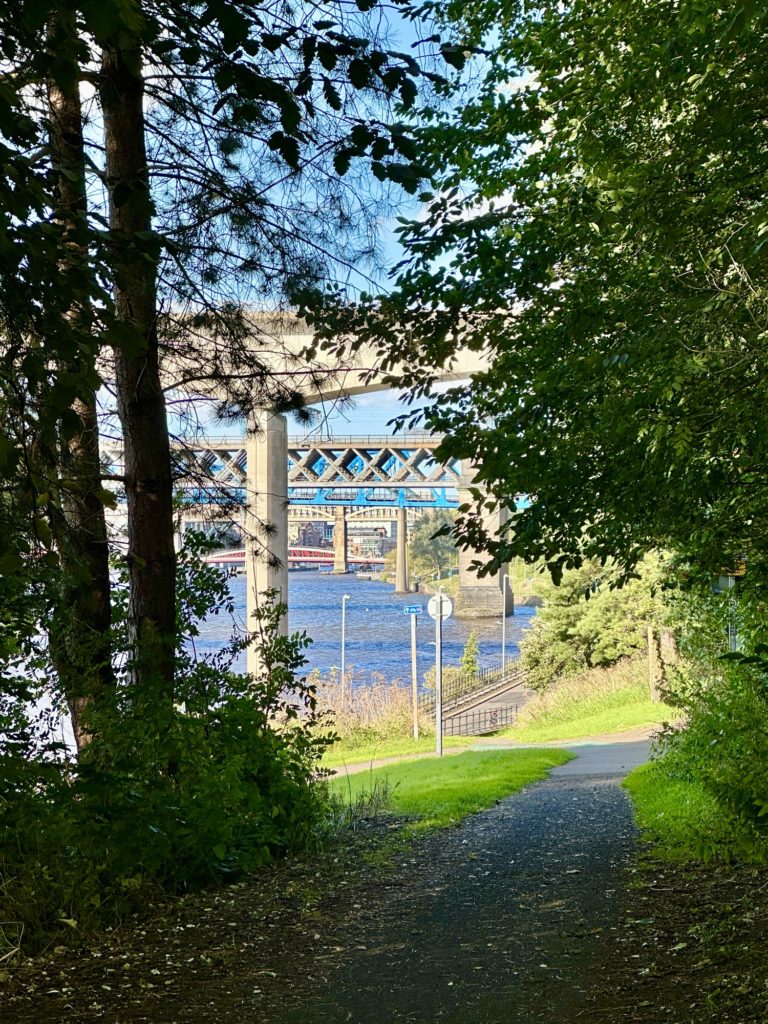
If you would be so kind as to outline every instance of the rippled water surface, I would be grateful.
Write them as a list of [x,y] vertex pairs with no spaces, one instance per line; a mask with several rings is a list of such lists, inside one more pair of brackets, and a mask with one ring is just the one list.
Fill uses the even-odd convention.
[[[308,670],[316,668],[324,672],[341,663],[341,608],[343,594],[349,594],[346,615],[346,664],[358,684],[363,684],[373,671],[391,679],[410,679],[410,617],[403,612],[404,604],[422,604],[424,613],[418,618],[417,641],[419,679],[434,662],[435,624],[426,611],[428,595],[395,595],[391,585],[380,582],[308,572],[291,572],[289,580],[289,625],[291,632],[305,630],[313,642],[307,652]],[[443,626],[444,664],[458,664],[469,633],[474,629],[478,635],[481,667],[499,664],[501,657],[501,618],[471,621],[451,617]],[[507,620],[507,659],[518,657],[518,639],[531,622],[534,609],[520,606]],[[226,642],[232,624],[220,616],[202,624],[202,647],[213,649]],[[242,629],[245,621],[245,576],[232,577],[231,588],[236,606],[235,624]],[[245,670],[244,655],[238,668]]]

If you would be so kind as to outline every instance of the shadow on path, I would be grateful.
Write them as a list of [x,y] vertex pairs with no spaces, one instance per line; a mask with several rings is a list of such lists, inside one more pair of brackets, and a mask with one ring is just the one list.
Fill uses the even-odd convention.
[[508,1024],[539,1021],[563,1023],[574,1019],[592,982],[598,976],[606,932],[616,925],[621,870],[632,851],[635,833],[629,803],[618,783],[628,769],[646,759],[648,744],[640,743],[573,746],[579,758],[553,771],[549,778],[419,845],[416,856],[403,866],[402,884],[377,907],[378,917],[360,930],[358,945],[343,968],[333,972],[311,1000],[286,1011],[279,1024],[382,1024],[401,1021],[416,1024]]
[[[11,1000],[1,992],[3,1024],[66,1020],[79,1024],[511,1024],[545,1021],[549,1024],[574,1024],[586,1011],[586,993],[597,988],[612,929],[617,925],[622,869],[632,853],[635,835],[629,802],[618,782],[630,767],[646,759],[647,742],[573,745],[577,759],[552,771],[551,776],[451,829],[437,832],[400,851],[400,863],[376,869],[364,858],[382,848],[361,840],[325,864],[290,860],[229,888],[194,894],[174,906],[166,901],[134,931],[105,936],[93,946],[21,965],[13,979]],[[395,834],[403,822],[377,819],[359,827]]]

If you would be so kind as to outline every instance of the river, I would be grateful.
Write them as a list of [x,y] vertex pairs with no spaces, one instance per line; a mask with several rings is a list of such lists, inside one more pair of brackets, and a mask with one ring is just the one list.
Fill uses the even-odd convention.
[[[396,595],[391,584],[308,571],[289,573],[289,627],[291,632],[304,630],[313,641],[306,653],[308,672],[315,668],[324,673],[341,663],[341,608],[343,594],[349,594],[346,611],[346,665],[355,685],[365,685],[373,673],[380,673],[389,680],[410,680],[410,617],[402,612],[405,604],[421,604],[424,612],[418,617],[417,648],[419,680],[435,660],[435,624],[426,611],[428,595]],[[451,617],[443,625],[443,647],[444,665],[458,664],[466,641],[472,629],[478,634],[480,667],[498,665],[501,660],[501,615],[497,618],[469,621]],[[236,610],[234,624],[220,615],[202,624],[198,649],[213,650],[226,643],[232,626],[243,628],[245,621],[245,576],[233,576],[230,583]],[[535,609],[520,606],[507,620],[507,660],[518,658],[518,640],[531,623]],[[245,671],[245,658],[243,654],[237,669]]]

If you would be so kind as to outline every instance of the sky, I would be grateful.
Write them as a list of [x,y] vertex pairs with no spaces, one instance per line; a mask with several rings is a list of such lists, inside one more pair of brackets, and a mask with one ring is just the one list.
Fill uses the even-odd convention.
[[[347,403],[329,402],[312,407],[319,417],[319,422],[312,430],[325,436],[344,435],[389,435],[394,433],[394,429],[389,422],[405,408],[398,391],[386,391],[359,395]],[[294,417],[289,417],[289,434],[308,432],[306,426],[298,424]]]
[[[290,435],[302,435],[312,433],[322,436],[388,436],[396,434],[391,422],[397,416],[410,408],[404,400],[402,391],[390,390],[358,395],[344,403],[332,402],[310,407],[317,413],[318,421],[314,427],[308,428],[289,414],[288,431]],[[456,381],[435,383],[433,392],[438,393],[456,385]]]

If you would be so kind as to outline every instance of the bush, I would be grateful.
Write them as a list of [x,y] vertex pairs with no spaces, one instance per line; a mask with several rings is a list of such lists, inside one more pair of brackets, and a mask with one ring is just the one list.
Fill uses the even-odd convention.
[[665,765],[681,778],[695,778],[726,808],[758,833],[768,833],[768,686],[764,671],[749,665],[722,662],[716,670],[711,668],[709,674],[686,679],[680,690],[688,721],[683,729],[669,731],[663,739],[667,754]]
[[[313,687],[299,676],[307,638],[277,636],[281,606],[262,604],[258,625],[263,637],[263,674],[255,679],[232,672],[229,664],[243,643],[235,640],[229,649],[202,659],[181,648],[174,700],[151,689],[138,692],[126,664],[118,687],[95,708],[88,723],[95,737],[76,764],[66,759],[47,730],[16,730],[16,742],[4,744],[0,758],[0,915],[7,952],[22,945],[31,950],[118,918],[141,905],[148,890],[178,892],[235,877],[311,840],[323,809],[321,789],[311,784],[328,739],[321,735]],[[224,576],[210,567],[197,565],[196,547],[181,559],[181,636],[194,636],[197,616],[203,609],[218,611],[230,600]]]

